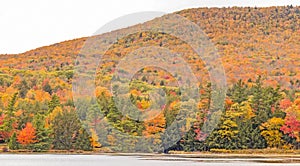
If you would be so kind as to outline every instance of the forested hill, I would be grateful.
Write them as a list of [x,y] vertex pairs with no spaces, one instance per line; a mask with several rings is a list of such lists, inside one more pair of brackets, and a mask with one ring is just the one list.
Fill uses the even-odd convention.
[[[284,7],[252,8],[248,7],[216,8],[202,8],[182,10],[176,13],[197,24],[205,32],[216,48],[222,60],[228,85],[228,90],[225,99],[218,102],[224,103],[224,108],[216,107],[211,100],[213,95],[219,94],[224,91],[214,90],[208,76],[208,70],[205,65],[188,44],[173,36],[165,33],[143,32],[132,34],[120,39],[112,45],[103,57],[102,62],[98,67],[95,81],[90,83],[96,86],[95,101],[88,97],[73,101],[72,85],[75,69],[82,70],[78,65],[87,65],[85,69],[89,69],[89,63],[85,64],[76,60],[77,56],[85,57],[81,50],[88,38],[75,39],[35,49],[24,53],[11,55],[0,55],[0,143],[11,150],[24,149],[36,151],[59,150],[97,150],[131,152],[139,151],[146,152],[152,152],[174,150],[197,151],[208,151],[214,149],[262,149],[267,148],[300,149],[300,11],[300,7],[286,6]],[[159,88],[164,90],[166,100],[161,107],[161,112],[149,112],[148,116],[156,118],[145,120],[134,120],[122,115],[116,104],[110,90],[110,82],[115,76],[117,62],[133,51],[146,46],[155,46],[169,49],[173,53],[178,53],[189,65],[198,82],[199,91],[192,91],[200,96],[199,100],[193,99],[186,101],[190,96],[184,96],[178,84],[180,78],[158,67],[146,67],[137,72],[131,80],[129,92],[123,92],[118,96],[129,96],[133,105],[122,104],[125,111],[132,111],[134,106],[139,109],[138,115],[152,106],[150,95],[153,89]],[[187,125],[178,130],[171,131],[169,136],[162,137],[162,133],[167,129],[178,119],[183,120],[187,117],[177,117],[180,111],[181,105],[197,112],[196,116],[187,120],[194,125]],[[210,133],[206,133],[201,129],[210,116],[219,125]],[[172,132],[181,134],[182,139],[170,147],[161,146],[167,138],[172,138]],[[157,26],[158,18],[142,24],[149,26]],[[171,65],[176,68],[182,66],[174,56]],[[114,34],[112,32],[92,37],[99,38]],[[126,88],[126,85],[120,83],[112,88]],[[116,78],[121,82],[127,82],[126,78]],[[133,27],[117,30],[117,32],[123,32]],[[129,134],[124,138],[119,132]],[[139,140],[134,136],[141,136],[145,139]],[[154,49],[153,56],[159,55]],[[186,135],[182,134],[184,130],[188,130]],[[184,26],[181,33],[186,33]],[[89,70],[85,73],[95,73]],[[78,107],[73,106],[75,101]],[[123,74],[129,72],[124,70]],[[217,119],[218,114],[221,118]]]
[[[249,8],[248,7],[242,8],[238,7],[228,8],[201,8],[184,10],[176,13],[185,17],[199,25],[210,38],[217,48],[220,55],[223,56],[223,63],[229,83],[233,83],[240,79],[248,80],[250,78],[254,78],[258,75],[268,76],[268,84],[274,84],[278,83],[286,87],[291,86],[289,81],[297,82],[299,88],[300,73],[296,70],[300,67],[300,57],[299,59],[300,49],[299,45],[300,37],[300,7],[287,6],[287,7]],[[35,49],[18,55],[1,55],[1,59],[0,68],[9,67],[15,69],[38,70],[44,69],[48,71],[62,70],[74,66],[76,57],[87,38],[81,38]],[[168,41],[165,45],[172,44],[173,41]],[[144,39],[152,34],[145,34]]]

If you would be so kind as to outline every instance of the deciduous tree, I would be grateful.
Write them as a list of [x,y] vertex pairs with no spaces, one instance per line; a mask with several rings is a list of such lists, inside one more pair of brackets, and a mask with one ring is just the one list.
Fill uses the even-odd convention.
[[17,136],[17,140],[21,145],[26,146],[30,144],[36,143],[37,142],[36,137],[36,130],[33,126],[32,123],[28,122],[25,127],[26,128],[24,128],[19,132]]

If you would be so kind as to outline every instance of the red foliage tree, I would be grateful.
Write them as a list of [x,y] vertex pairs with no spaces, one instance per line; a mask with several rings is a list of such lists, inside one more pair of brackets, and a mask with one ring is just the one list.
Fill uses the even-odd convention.
[[[8,133],[1,130],[0,131],[0,141],[4,141],[5,139],[6,136],[7,138]],[[0,126],[3,125],[3,121],[5,117],[5,116],[3,113],[0,117]]]
[[298,103],[299,99],[295,101],[294,104],[285,111],[286,113],[285,123],[283,127],[281,129],[284,133],[289,135],[290,137],[298,139],[297,140],[297,142],[300,142],[300,104]]

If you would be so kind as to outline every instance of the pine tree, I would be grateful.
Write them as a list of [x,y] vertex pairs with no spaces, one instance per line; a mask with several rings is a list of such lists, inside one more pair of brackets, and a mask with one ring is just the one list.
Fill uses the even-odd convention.
[[61,104],[59,100],[59,97],[57,95],[53,95],[51,100],[48,104],[49,109],[48,112],[49,113],[51,113],[56,107],[61,106]]
[[248,120],[248,121],[241,123],[239,126],[238,140],[237,139],[239,147],[239,148],[244,149],[262,149],[267,147],[267,144],[264,138],[261,136],[259,128],[254,128],[252,123],[251,120]]
[[244,82],[241,81],[243,80],[239,80],[238,83],[234,84],[232,88],[230,90],[229,88],[228,97],[235,103],[239,103],[239,104],[247,100],[248,94],[247,87]]
[[253,118],[255,127],[259,127],[262,123],[265,123],[268,119],[272,118],[274,113],[279,106],[279,102],[282,97],[279,91],[279,86],[275,89],[271,87],[263,87],[263,86],[261,78],[260,76],[256,81],[254,86],[251,89],[252,93],[252,97],[251,106],[253,109],[256,115],[254,119]]
[[17,98],[18,93],[15,93],[12,97],[12,98],[9,103],[6,111],[5,112],[5,117],[4,117],[2,125],[0,126],[0,130],[4,133],[6,134],[2,135],[3,139],[7,142],[9,142],[9,139],[14,131],[16,126],[15,108],[15,105]]
[[87,111],[87,118],[86,120],[88,124],[89,128],[93,129],[94,131],[98,131],[99,125],[102,119],[103,118],[99,108],[98,104],[94,104],[90,106]]
[[8,144],[9,149],[14,150],[15,150],[19,149],[19,145],[17,141],[17,134],[15,133],[13,133],[12,136],[11,136],[9,141]]
[[80,128],[77,133],[74,144],[74,149],[79,150],[89,151],[93,150],[92,141],[91,143],[91,138],[88,133],[87,133],[85,129],[81,128]]
[[180,142],[181,146],[182,146],[184,151],[196,151],[197,145],[196,145],[197,143],[196,138],[197,134],[194,132],[194,128],[191,129],[191,130],[186,133],[186,134]]
[[81,127],[80,121],[74,110],[72,111],[63,110],[63,112],[58,114],[54,119],[52,127],[53,133],[53,143],[54,149],[63,150],[70,150],[75,148],[76,138],[77,135],[78,137],[78,132],[80,131]]
[[50,137],[51,131],[49,128],[45,128],[45,117],[43,116],[44,115],[38,114],[34,116],[33,124],[36,129],[36,139],[37,141],[32,147],[33,150],[38,152],[45,151],[49,150],[52,143],[52,138]]

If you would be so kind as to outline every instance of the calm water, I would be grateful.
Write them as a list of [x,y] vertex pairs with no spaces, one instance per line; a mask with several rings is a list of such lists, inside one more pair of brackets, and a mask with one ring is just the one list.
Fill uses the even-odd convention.
[[283,159],[237,159],[232,158],[228,159],[210,159],[206,158],[196,159],[179,158],[169,157],[154,157],[122,156],[115,156],[93,155],[0,155],[0,165],[3,166],[192,166],[196,165],[207,166],[230,166],[253,165],[257,166],[274,165],[282,165],[299,166],[300,163],[289,164],[277,163],[269,163],[276,161],[282,161]]

